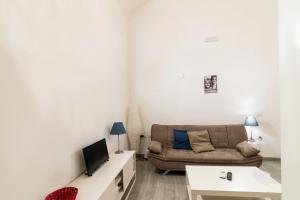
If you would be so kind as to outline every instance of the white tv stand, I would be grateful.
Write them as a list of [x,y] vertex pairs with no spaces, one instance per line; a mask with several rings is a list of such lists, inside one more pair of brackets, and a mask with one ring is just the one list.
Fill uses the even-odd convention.
[[109,161],[103,164],[100,168],[95,171],[91,177],[86,176],[88,175],[83,174],[68,185],[78,188],[77,200],[126,200],[135,182],[136,178],[136,164],[135,151],[124,151],[124,153],[118,154],[110,154]]

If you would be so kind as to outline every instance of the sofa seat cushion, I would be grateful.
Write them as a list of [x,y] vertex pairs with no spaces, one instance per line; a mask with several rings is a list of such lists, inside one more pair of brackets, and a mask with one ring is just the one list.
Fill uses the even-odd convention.
[[168,148],[165,152],[165,154],[164,159],[170,161],[191,162],[197,162],[201,163],[201,162],[222,163],[232,163],[230,162],[236,163],[244,160],[245,158],[244,157],[238,150],[229,148],[216,148],[215,151],[207,152],[195,153],[194,151],[190,150],[180,150]]

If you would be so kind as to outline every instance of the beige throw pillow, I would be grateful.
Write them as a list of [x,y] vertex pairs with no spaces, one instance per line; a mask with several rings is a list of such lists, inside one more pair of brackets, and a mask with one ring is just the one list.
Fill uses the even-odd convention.
[[244,141],[238,144],[237,145],[236,147],[242,154],[243,155],[246,157],[256,156],[260,151],[255,148],[248,143],[249,142]]
[[211,151],[215,150],[215,149],[211,143],[210,140],[209,134],[207,130],[203,130],[199,131],[188,131],[188,135],[191,146],[194,152],[198,153],[203,152]]
[[151,142],[148,148],[150,152],[154,153],[159,154],[162,152],[162,144],[160,142],[156,141],[151,141]]

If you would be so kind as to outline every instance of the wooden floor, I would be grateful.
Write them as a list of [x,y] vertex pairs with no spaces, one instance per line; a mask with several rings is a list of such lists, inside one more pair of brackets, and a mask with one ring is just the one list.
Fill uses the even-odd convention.
[[[171,172],[167,175],[163,175],[154,168],[148,161],[142,160],[137,160],[137,177],[135,185],[128,199],[129,200],[188,200],[185,182],[185,172]],[[265,160],[261,169],[270,173],[271,173],[272,177],[281,183],[281,166],[280,161],[276,160]],[[280,200],[279,198],[275,200]]]

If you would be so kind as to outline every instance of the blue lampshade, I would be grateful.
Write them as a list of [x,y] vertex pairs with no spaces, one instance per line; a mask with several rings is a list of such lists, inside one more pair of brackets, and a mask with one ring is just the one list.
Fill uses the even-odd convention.
[[112,135],[121,135],[126,133],[126,131],[122,122],[115,122],[113,125],[113,126],[110,133]]
[[245,121],[244,124],[246,126],[259,126],[259,125],[255,117],[253,116],[248,116]]

